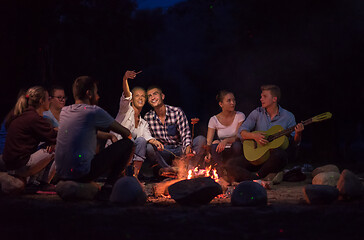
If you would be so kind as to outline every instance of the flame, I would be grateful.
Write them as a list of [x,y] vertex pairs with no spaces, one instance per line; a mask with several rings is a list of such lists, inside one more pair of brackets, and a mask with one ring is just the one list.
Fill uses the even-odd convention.
[[188,175],[187,179],[191,179],[192,177],[192,170],[190,170],[188,171]]
[[206,177],[210,177],[217,182],[219,178],[218,174],[216,169],[210,169],[213,167],[209,166],[204,169],[200,169],[197,167],[196,166],[193,170],[189,170],[188,173],[187,179],[192,179],[194,177],[199,177],[203,176]]

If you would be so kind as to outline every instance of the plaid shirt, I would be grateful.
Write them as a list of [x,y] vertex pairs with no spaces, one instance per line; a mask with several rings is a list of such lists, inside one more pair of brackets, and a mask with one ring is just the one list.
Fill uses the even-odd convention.
[[191,144],[191,133],[186,115],[184,113],[181,108],[165,105],[166,109],[166,116],[164,125],[159,118],[154,110],[150,110],[145,116],[144,119],[148,122],[152,136],[159,140],[162,144],[167,145],[178,146],[182,145],[184,149]]

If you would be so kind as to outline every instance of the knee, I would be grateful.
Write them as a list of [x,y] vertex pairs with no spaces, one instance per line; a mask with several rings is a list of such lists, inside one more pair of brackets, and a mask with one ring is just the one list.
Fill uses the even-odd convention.
[[206,137],[205,137],[201,135],[198,136],[193,139],[193,145],[197,147],[201,147],[202,148],[205,144],[206,146],[207,142]]
[[135,144],[138,145],[144,146],[142,145],[146,146],[147,144],[147,142],[145,138],[143,137],[139,137],[135,139]]
[[152,144],[147,144],[147,148],[145,149],[147,149],[147,153],[148,155],[152,155],[155,154],[155,150]]

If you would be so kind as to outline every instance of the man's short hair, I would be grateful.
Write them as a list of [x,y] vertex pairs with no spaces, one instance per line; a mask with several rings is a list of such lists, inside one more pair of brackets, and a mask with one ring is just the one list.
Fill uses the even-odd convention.
[[147,92],[151,90],[156,88],[157,89],[161,92],[159,93],[163,93],[162,89],[158,86],[157,85],[153,85],[151,87],[150,85],[147,89]]
[[97,83],[94,79],[88,76],[81,76],[77,78],[76,79],[73,84],[72,88],[73,92],[73,97],[74,95],[75,100],[78,99],[83,100],[87,98],[87,92],[89,89],[92,93],[93,92]]
[[273,97],[277,97],[277,101],[278,103],[281,97],[281,92],[280,88],[276,85],[268,84],[270,85],[262,85],[261,87],[261,91],[265,90],[269,90],[271,94]]

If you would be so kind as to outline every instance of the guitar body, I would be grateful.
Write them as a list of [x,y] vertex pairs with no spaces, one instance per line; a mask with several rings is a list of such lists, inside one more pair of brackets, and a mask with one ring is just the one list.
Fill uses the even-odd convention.
[[[254,165],[259,165],[263,163],[269,158],[270,154],[270,149],[275,149],[280,148],[284,150],[288,147],[289,143],[288,139],[285,135],[275,139],[267,144],[263,146],[255,142],[255,140],[244,140],[243,143],[243,150],[245,158],[249,161]],[[265,132],[267,137],[274,134],[284,130],[282,126],[278,125],[274,125],[276,126],[272,126],[269,130]],[[254,131],[257,132],[263,132],[261,131]]]

